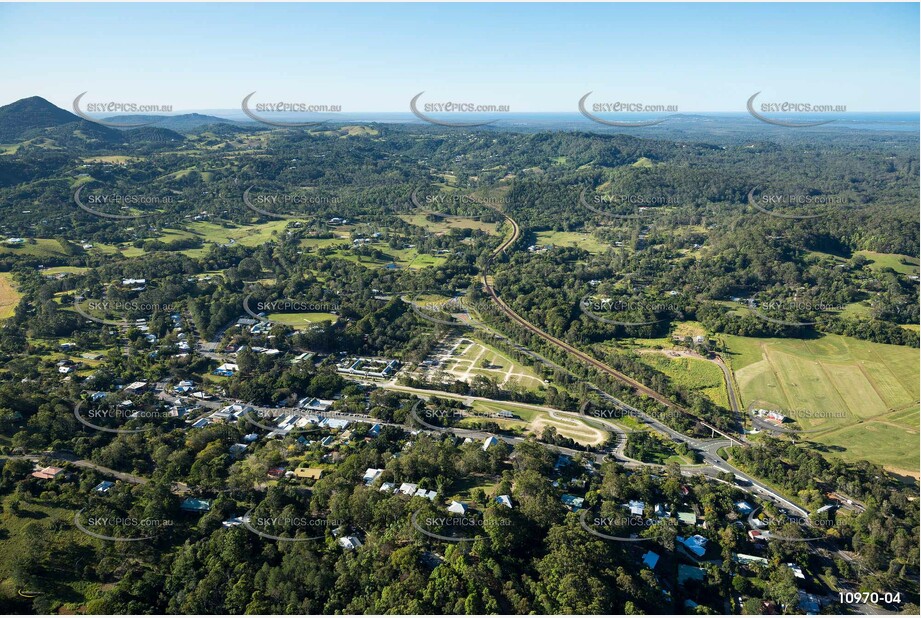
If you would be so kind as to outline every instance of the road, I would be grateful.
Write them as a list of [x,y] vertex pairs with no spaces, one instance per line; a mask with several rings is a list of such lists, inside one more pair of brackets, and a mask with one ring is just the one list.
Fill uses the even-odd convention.
[[43,459],[51,459],[62,460],[72,464],[76,467],[94,470],[104,475],[133,484],[146,484],[150,479],[132,474],[118,471],[102,466],[91,461],[77,458],[75,454],[65,451],[54,451],[46,453],[32,453],[23,455],[9,456],[8,459],[24,459],[37,462]]

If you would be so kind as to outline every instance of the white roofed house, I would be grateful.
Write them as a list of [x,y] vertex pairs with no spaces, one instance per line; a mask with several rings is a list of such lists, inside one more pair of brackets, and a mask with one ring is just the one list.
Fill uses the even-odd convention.
[[361,541],[357,537],[353,535],[339,537],[337,541],[340,546],[347,550],[353,550],[358,548],[363,545]]
[[366,485],[370,485],[383,473],[383,469],[368,468],[363,476],[363,480]]
[[316,398],[307,397],[300,400],[298,405],[304,409],[319,412],[325,412],[335,403],[331,400],[324,400]]
[[499,440],[494,436],[490,436],[485,439],[483,445],[482,449],[485,451],[491,447],[499,444]]
[[464,503],[452,500],[450,505],[447,510],[451,513],[459,515],[463,515],[467,514],[468,506]]

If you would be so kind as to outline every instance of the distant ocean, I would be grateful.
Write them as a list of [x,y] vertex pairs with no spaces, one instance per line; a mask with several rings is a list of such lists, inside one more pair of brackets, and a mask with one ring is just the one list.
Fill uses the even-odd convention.
[[[918,132],[921,127],[921,112],[850,112],[831,115],[825,114],[768,115],[773,119],[792,122],[835,121],[815,129],[881,131]],[[484,122],[495,121],[492,126],[507,128],[539,128],[563,130],[584,130],[601,126],[576,112],[558,112],[554,113],[517,113],[432,115],[438,119],[454,122]],[[625,114],[603,115],[604,119],[625,122],[640,122],[666,118],[665,122],[655,126],[663,129],[670,126],[686,129],[695,128],[719,129],[719,124],[724,123],[726,129],[761,128],[785,129],[761,122],[746,112],[714,112],[710,113],[648,114]],[[426,124],[410,112],[343,112],[317,116],[332,122]],[[216,116],[239,122],[253,122],[240,110],[194,110],[198,113]],[[304,114],[272,114],[271,119],[281,121],[295,121],[304,120]]]

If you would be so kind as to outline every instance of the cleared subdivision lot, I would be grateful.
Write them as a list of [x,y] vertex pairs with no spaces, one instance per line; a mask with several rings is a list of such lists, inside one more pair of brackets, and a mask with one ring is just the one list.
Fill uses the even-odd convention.
[[825,335],[813,340],[769,339],[729,336],[723,338],[730,352],[727,356],[740,389],[743,405],[747,408],[759,407],[781,410],[788,416],[796,419],[800,428],[814,433],[802,434],[803,438],[826,445],[845,460],[866,459],[902,473],[918,476],[919,380],[919,358],[917,349],[876,343],[835,335]]

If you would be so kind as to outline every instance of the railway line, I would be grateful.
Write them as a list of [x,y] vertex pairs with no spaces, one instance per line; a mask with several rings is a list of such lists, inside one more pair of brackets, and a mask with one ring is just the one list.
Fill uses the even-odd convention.
[[682,414],[736,444],[742,444],[742,440],[704,421],[673,402],[663,395],[621,372],[605,364],[568,343],[553,336],[527,321],[514,311],[497,293],[489,280],[489,267],[494,259],[503,253],[519,239],[521,234],[520,227],[516,221],[503,212],[497,210],[513,228],[513,234],[498,247],[490,257],[483,271],[482,279],[485,290],[497,306],[505,315],[530,332],[570,354],[579,360],[629,386],[639,393],[645,395],[666,406]]

